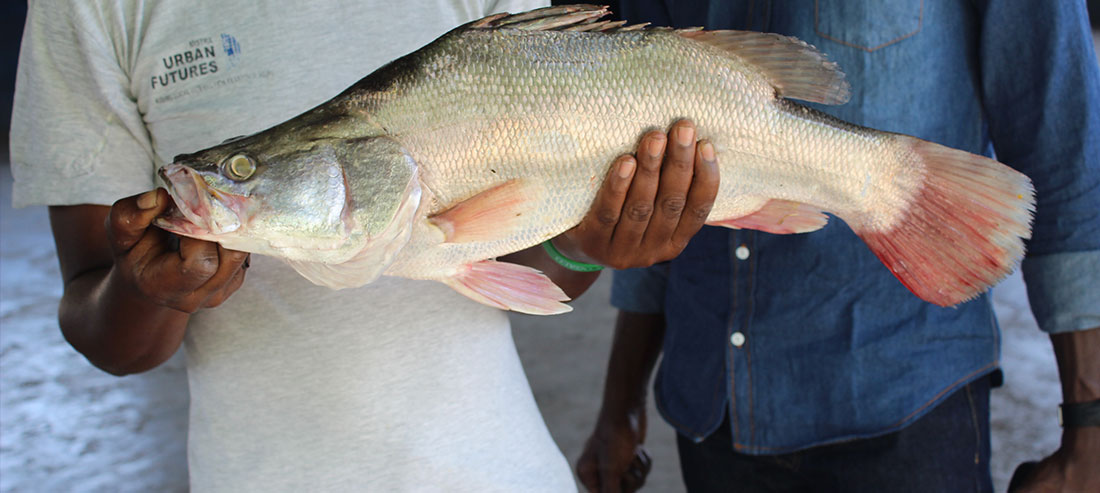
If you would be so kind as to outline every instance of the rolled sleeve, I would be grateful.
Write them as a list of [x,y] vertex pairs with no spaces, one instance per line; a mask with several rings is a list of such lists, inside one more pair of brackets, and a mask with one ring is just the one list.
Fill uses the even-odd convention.
[[982,47],[983,101],[989,114],[989,130],[998,159],[1028,175],[1034,183],[1037,199],[1032,236],[1027,244],[1028,255],[1022,266],[1033,313],[1043,331],[1054,333],[1082,330],[1100,326],[1100,233],[1100,76],[1083,2],[1017,2],[1009,0],[986,0]]
[[1022,271],[1025,279],[1032,310],[1040,328],[1049,333],[1058,333],[1085,330],[1100,327],[1100,287],[1095,283],[1100,277],[1100,251],[1086,251],[1053,254],[1026,258],[1022,265]]
[[664,312],[665,291],[667,283],[669,266],[666,262],[651,267],[619,270],[614,272],[611,294],[611,302],[613,306],[622,310],[636,313],[655,314]]

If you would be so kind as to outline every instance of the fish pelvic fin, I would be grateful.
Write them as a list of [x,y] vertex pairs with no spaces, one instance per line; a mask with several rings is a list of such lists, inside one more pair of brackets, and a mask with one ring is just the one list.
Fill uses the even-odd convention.
[[753,229],[775,234],[794,234],[815,231],[824,227],[828,221],[828,217],[818,207],[798,202],[779,199],[770,199],[761,208],[751,214],[736,218],[708,221],[708,225],[725,227],[735,229]]
[[889,227],[874,227],[845,219],[876,255],[907,288],[922,299],[941,306],[952,306],[976,297],[1011,273],[1019,264],[1024,254],[1024,240],[1030,238],[1030,226],[1035,205],[1034,190],[1028,177],[994,160],[899,134],[896,139],[904,154],[909,156],[913,166],[924,169],[923,179],[906,207]]
[[457,274],[443,280],[443,282],[462,294],[480,303],[501,309],[536,315],[548,315],[570,312],[573,308],[561,302],[570,300],[568,296],[542,272],[527,266],[492,260],[484,260],[460,267]]
[[715,31],[679,30],[678,34],[683,37],[712,46],[757,68],[782,97],[832,105],[843,104],[850,99],[850,89],[844,74],[835,62],[828,61],[825,55],[809,44],[798,39],[777,34],[728,30]]
[[519,221],[528,219],[523,215],[531,211],[540,195],[535,187],[528,186],[528,182],[521,179],[513,179],[477,194],[430,218],[430,222],[444,232],[444,241],[450,243],[458,243],[495,240],[507,235]]

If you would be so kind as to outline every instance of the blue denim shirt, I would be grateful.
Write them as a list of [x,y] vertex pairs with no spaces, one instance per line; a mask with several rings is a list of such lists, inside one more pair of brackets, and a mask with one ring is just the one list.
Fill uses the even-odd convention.
[[[997,368],[999,355],[999,331],[987,295],[954,308],[939,308],[910,294],[841,220],[832,217],[826,229],[803,235],[776,235],[752,231],[705,227],[675,261],[650,268],[616,272],[612,302],[621,309],[643,313],[665,312],[668,324],[655,387],[660,412],[681,434],[699,441],[716,430],[727,411],[736,450],[749,454],[773,454],[894,431],[920,417],[954,389]],[[1032,177],[1037,190],[1037,213],[1023,268],[1034,313],[1045,331],[1056,332],[1100,327],[1100,80],[1083,2],[995,0],[740,1],[679,0],[673,9],[660,0],[626,0],[618,8],[621,18],[663,25],[770,31],[797,37],[820,48],[845,71],[852,86],[852,101],[840,106],[811,105],[849,122],[911,135],[975,153],[992,155]]]

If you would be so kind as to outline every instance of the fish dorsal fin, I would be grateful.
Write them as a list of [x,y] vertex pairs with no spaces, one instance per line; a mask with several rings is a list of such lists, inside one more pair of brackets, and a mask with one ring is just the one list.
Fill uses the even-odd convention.
[[617,32],[643,29],[649,23],[626,26],[626,21],[595,21],[611,13],[606,6],[590,5],[565,5],[541,8],[517,14],[500,13],[491,15],[468,24],[470,28],[487,29],[507,28],[534,31],[568,31]]
[[811,45],[795,38],[771,33],[725,30],[719,31],[681,30],[677,32],[682,36],[720,49],[733,55],[758,68],[782,97],[833,105],[847,102],[850,96],[849,87],[844,75],[835,62],[828,61],[825,56]]
[[[828,61],[824,55],[811,45],[795,38],[769,33],[730,30],[706,31],[700,28],[676,29],[678,35],[718,48],[758,68],[781,97],[833,105],[847,102],[850,96],[849,87],[844,75],[835,62]],[[611,34],[632,31],[659,30],[669,32],[671,28],[648,28],[646,24],[626,25],[626,21],[598,21],[610,13],[607,7],[594,5],[564,5],[541,8],[518,14],[495,14],[470,23],[468,27],[478,29],[514,29],[534,31],[572,31],[599,32]]]

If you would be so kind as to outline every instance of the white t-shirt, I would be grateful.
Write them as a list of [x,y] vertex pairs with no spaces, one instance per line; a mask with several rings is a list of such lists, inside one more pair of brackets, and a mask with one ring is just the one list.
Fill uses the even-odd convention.
[[[385,277],[360,289],[334,291],[312,285],[278,260],[254,256],[244,286],[221,306],[194,315],[185,340],[192,400],[189,454],[192,488],[202,491],[574,491],[571,470],[542,421],[517,356],[505,314],[468,300],[439,283]],[[21,54],[11,138],[16,205],[112,204],[116,199],[154,188],[154,169],[177,155],[272,126],[332,97],[375,68],[426,43],[455,26],[494,12],[528,10],[542,0],[427,0],[414,3],[394,0],[317,2],[228,0],[214,2],[34,0],[31,4]]]

